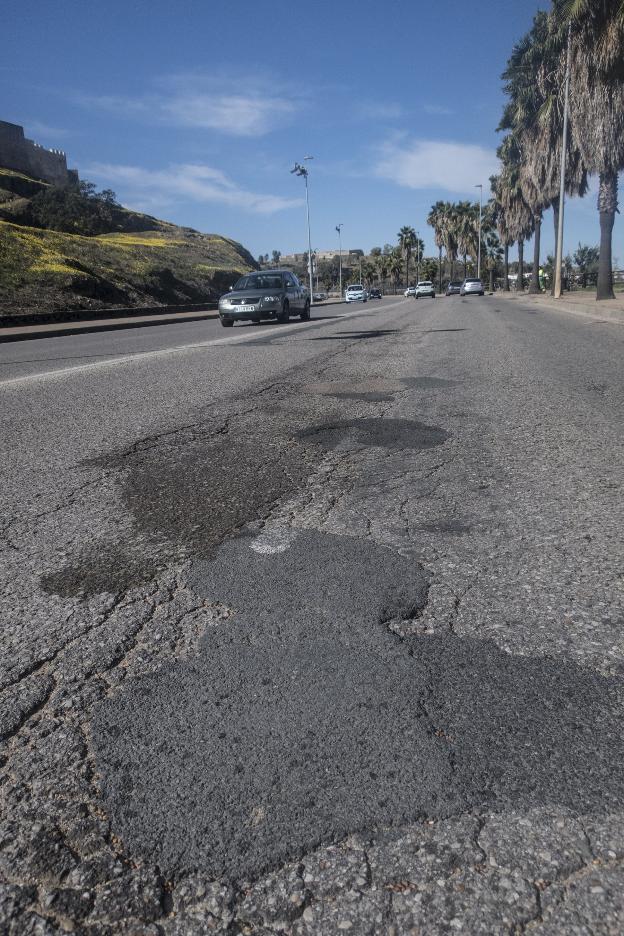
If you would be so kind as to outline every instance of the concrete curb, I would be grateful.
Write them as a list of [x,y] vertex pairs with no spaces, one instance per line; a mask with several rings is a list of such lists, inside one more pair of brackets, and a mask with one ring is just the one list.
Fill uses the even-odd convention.
[[[161,325],[168,325],[214,319],[218,318],[218,311],[209,311],[204,313],[194,312],[185,312],[152,316],[137,316],[87,321],[48,323],[40,325],[16,326],[0,326],[0,343],[55,337],[64,337],[69,335],[128,329]],[[341,300],[331,300],[315,304],[312,308],[324,308],[328,306],[342,304]]]
[[624,325],[624,308],[615,308],[605,305],[614,301],[608,299],[604,302],[595,302],[591,305],[582,305],[573,301],[566,303],[566,299],[558,300],[541,295],[530,295],[526,293],[518,295],[505,295],[503,298],[513,301],[525,301],[532,302],[548,310],[605,323]]
[[217,318],[218,312],[201,313],[181,313],[171,316],[164,315],[153,317],[133,317],[114,319],[104,319],[82,322],[54,323],[43,325],[0,327],[0,343],[55,337],[61,337],[76,334],[128,329],[151,326],[173,324],[184,322],[193,322]]

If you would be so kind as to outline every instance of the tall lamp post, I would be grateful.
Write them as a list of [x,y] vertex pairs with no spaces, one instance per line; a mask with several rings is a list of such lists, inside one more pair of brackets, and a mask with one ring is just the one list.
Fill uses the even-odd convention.
[[342,300],[342,260],[341,237],[341,229],[344,224],[340,223],[334,227],[338,234],[339,238],[339,290],[340,300]]
[[418,283],[420,279],[419,271],[420,267],[420,244],[419,231],[416,231],[416,241],[417,255],[416,259],[417,267],[417,276],[416,278]]
[[[313,284],[312,259],[309,202],[308,177],[308,168],[296,162],[290,173],[304,177],[306,192],[306,210],[308,241],[308,268],[309,280],[310,304],[313,305]],[[304,156],[304,161],[313,159],[313,156]]]
[[480,188],[479,218],[478,235],[478,256],[477,279],[481,279],[481,242],[482,220],[482,205],[483,185],[478,183],[475,187]]

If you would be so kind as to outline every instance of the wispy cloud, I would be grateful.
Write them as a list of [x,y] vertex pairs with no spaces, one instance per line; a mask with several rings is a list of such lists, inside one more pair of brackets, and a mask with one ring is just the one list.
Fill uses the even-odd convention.
[[412,189],[439,189],[462,194],[474,194],[475,185],[480,182],[486,184],[490,176],[497,171],[498,162],[494,151],[478,145],[455,142],[428,140],[409,140],[403,137],[396,137],[380,147],[374,170],[375,175]]
[[429,103],[423,105],[423,110],[428,114],[438,116],[449,116],[453,114],[453,110],[446,106]]
[[179,74],[160,79],[154,91],[140,96],[101,95],[80,97],[81,103],[123,116],[146,121],[185,127],[211,130],[238,136],[257,136],[267,133],[291,119],[301,105],[301,100],[295,92],[276,93],[272,84],[264,78],[251,78]]
[[96,180],[123,189],[120,193],[123,200],[134,205],[150,206],[152,211],[180,200],[191,200],[197,202],[214,202],[257,213],[269,214],[302,205],[302,199],[290,199],[274,195],[253,193],[239,186],[221,171],[204,164],[187,164],[173,165],[161,170],[149,170],[134,166],[100,163],[96,163],[86,168],[85,175]]

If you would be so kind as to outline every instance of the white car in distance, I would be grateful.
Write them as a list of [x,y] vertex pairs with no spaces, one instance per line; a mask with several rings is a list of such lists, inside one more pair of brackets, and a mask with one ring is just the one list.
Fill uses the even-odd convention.
[[352,302],[357,301],[366,302],[368,297],[367,293],[362,284],[352,284],[347,286],[345,293],[345,302]]
[[415,292],[415,298],[428,297],[435,298],[435,287],[431,281],[418,281]]

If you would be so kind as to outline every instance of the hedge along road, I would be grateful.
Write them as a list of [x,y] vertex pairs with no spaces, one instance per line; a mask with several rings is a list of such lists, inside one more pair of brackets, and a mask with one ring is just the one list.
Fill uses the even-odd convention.
[[218,929],[301,932],[510,931],[531,922],[539,933],[622,926],[623,795],[621,577],[622,338],[615,327],[581,324],[495,297],[481,300],[402,300],[356,310],[362,317],[253,329],[174,352],[153,346],[126,366],[79,358],[61,373],[3,384],[5,533],[4,646],[1,663],[0,729],[6,740],[6,821],[0,835],[0,870],[10,883],[9,915],[30,925],[70,920],[81,929],[161,926],[165,934]]

